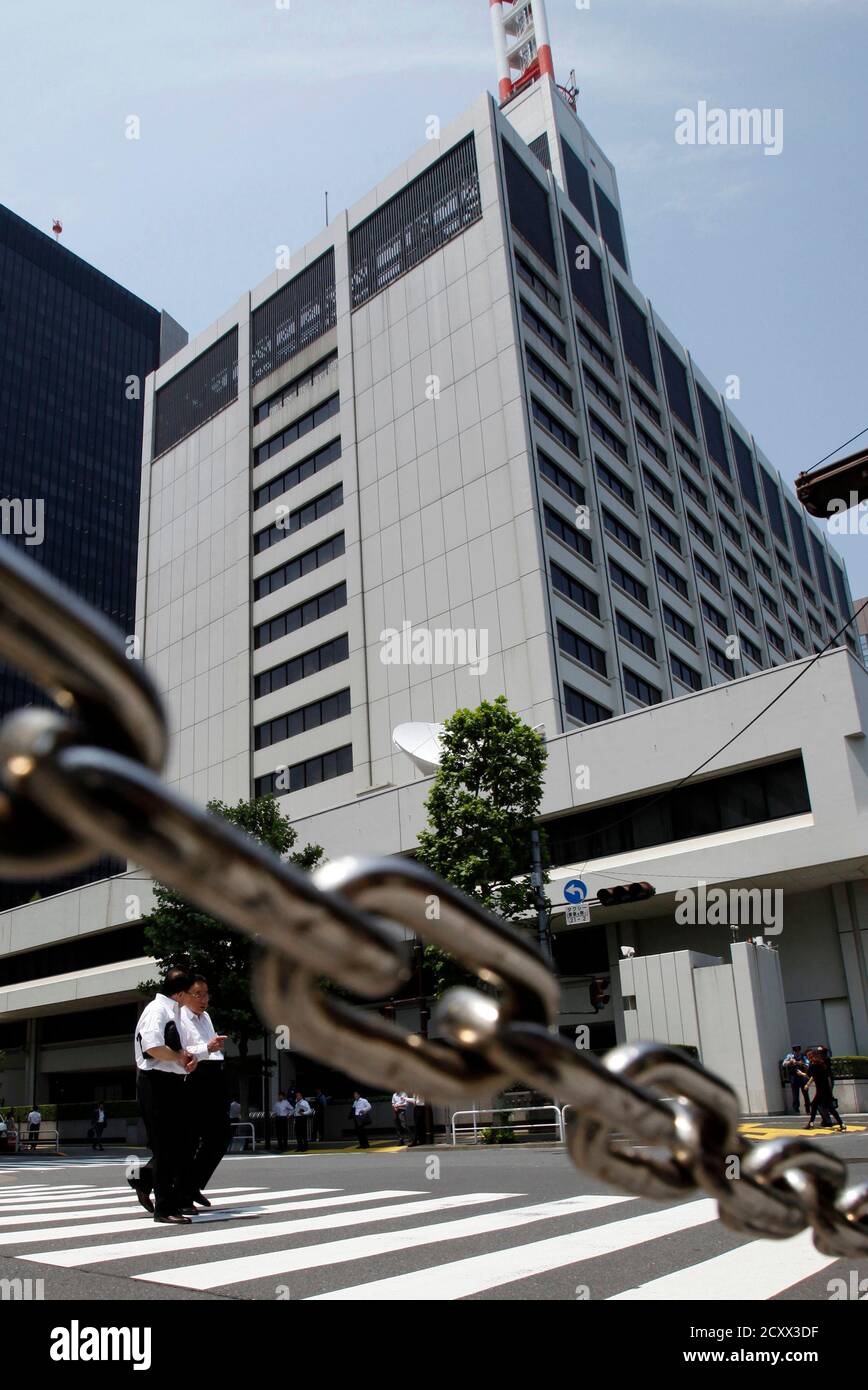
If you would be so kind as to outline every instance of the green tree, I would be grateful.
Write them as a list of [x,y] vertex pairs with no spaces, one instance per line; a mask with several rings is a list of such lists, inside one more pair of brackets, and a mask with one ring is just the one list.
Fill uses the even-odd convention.
[[[182,964],[205,976],[209,983],[210,1001],[219,1031],[229,1034],[237,1044],[241,1060],[239,1097],[246,1115],[249,1043],[265,1033],[251,996],[251,974],[257,948],[253,939],[200,910],[162,883],[155,883],[156,908],[143,919],[147,947],[159,964],[162,974],[173,965]],[[264,796],[230,806],[216,799],[207,804],[210,813],[223,817],[296,866],[309,872],[324,860],[324,850],[313,844],[296,851],[297,832],[272,796]],[[139,986],[141,993],[153,993],[158,982],[151,980]]]
[[[503,695],[472,710],[462,708],[446,721],[442,738],[442,757],[427,801],[428,827],[419,834],[418,859],[500,918],[513,923],[535,922],[536,892],[532,879],[532,834],[539,811],[548,752],[542,739],[510,709]],[[428,946],[424,956],[438,995],[451,985],[468,981],[469,974],[439,949]]]

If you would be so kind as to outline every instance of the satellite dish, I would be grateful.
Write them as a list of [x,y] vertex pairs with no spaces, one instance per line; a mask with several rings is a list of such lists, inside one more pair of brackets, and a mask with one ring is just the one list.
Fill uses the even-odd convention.
[[398,725],[393,731],[392,739],[395,746],[410,757],[417,769],[427,774],[435,772],[440,764],[442,753],[441,737],[444,731],[444,725],[424,722],[415,722]]

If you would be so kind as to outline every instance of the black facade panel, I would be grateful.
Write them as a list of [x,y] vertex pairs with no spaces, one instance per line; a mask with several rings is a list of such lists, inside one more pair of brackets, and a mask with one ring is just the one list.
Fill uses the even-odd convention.
[[647,319],[629,295],[616,282],[615,287],[616,298],[625,354],[630,362],[652,383],[656,386],[656,379],[649,340]]
[[597,229],[589,176],[585,165],[563,138],[561,143],[567,192],[570,200],[589,225]]
[[760,474],[770,522],[773,531],[777,538],[785,544],[789,544],[778,487],[775,481],[764,468],[760,467]]
[[811,567],[804,526],[802,519],[796,508],[789,500],[785,499],[795,554],[801,567],[807,574],[811,576]]
[[551,171],[551,158],[548,137],[544,131],[541,135],[529,143],[529,148],[542,165],[546,168],[547,171]]
[[475,142],[471,134],[350,233],[350,259],[353,308],[357,308],[475,222],[482,216]]
[[[566,217],[562,219],[570,281],[573,294],[579,302],[596,321],[609,332],[610,322],[606,300],[601,259],[585,242]],[[581,249],[586,249],[588,257],[587,269],[579,269],[577,252]]]
[[814,533],[810,532],[810,540],[817,574],[822,592],[827,599],[832,600],[832,593],[827,564],[826,553],[824,548],[820,541]]
[[667,394],[672,412],[691,432],[695,434],[695,422],[690,395],[686,367],[664,339],[658,333],[658,341],[664,378],[666,383]]
[[252,317],[251,380],[254,385],[336,325],[336,305],[334,251],[330,250],[290,281],[255,310]]
[[596,181],[594,185],[600,222],[600,233],[612,253],[625,271],[627,270],[626,253],[622,232],[620,216],[617,208],[602,189]]
[[731,430],[730,435],[738,474],[744,499],[751,504],[755,511],[762,515],[762,511],[751,452],[748,447],[737,433]]
[[846,617],[851,613],[851,608],[848,597],[846,584],[842,570],[838,564],[832,561],[831,568],[837,597],[839,612]]
[[555,269],[556,263],[548,194],[507,143],[503,141],[503,150],[510,215],[513,227],[549,266]]
[[238,391],[238,329],[234,328],[156,392],[153,457],[157,457],[173,447],[237,399]]
[[727,458],[721,414],[718,408],[708,395],[701,387],[696,386],[708,453],[712,460],[730,477],[730,468]]

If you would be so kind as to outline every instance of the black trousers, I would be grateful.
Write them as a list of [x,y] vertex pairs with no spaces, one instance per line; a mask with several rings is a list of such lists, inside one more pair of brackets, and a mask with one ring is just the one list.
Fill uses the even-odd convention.
[[326,1116],[324,1107],[314,1108],[312,1135],[314,1141],[324,1141],[325,1137],[325,1120]]
[[275,1128],[277,1141],[278,1151],[282,1152],[286,1151],[288,1144],[288,1117],[277,1115],[275,1118]]
[[155,1212],[159,1215],[172,1214],[188,1202],[193,1181],[192,1171],[194,1136],[189,1078],[178,1073],[139,1069],[137,1080],[137,1096],[152,1156],[139,1175],[140,1185],[147,1191],[153,1191]]
[[102,1135],[106,1126],[98,1123],[93,1126],[93,1141],[92,1145],[93,1149],[104,1149],[102,1142]]
[[190,1092],[194,1152],[193,1165],[193,1185],[190,1197],[204,1190],[227,1150],[231,1134],[228,1113],[229,1101],[227,1084],[223,1064],[218,1062],[201,1061],[187,1082]]
[[306,1152],[308,1147],[307,1140],[308,1116],[297,1116],[295,1119],[295,1134],[297,1151],[302,1152]]
[[414,1145],[425,1145],[429,1142],[428,1140],[426,1120],[426,1106],[414,1105],[413,1109],[414,1131]]

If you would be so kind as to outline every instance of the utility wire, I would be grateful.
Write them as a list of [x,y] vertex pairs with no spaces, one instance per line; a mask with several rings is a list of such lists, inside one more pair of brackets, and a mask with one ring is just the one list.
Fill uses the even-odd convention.
[[839,452],[868,432],[868,425],[864,429],[843,444],[839,446],[829,454],[806,470],[803,471],[807,474],[812,472]]

